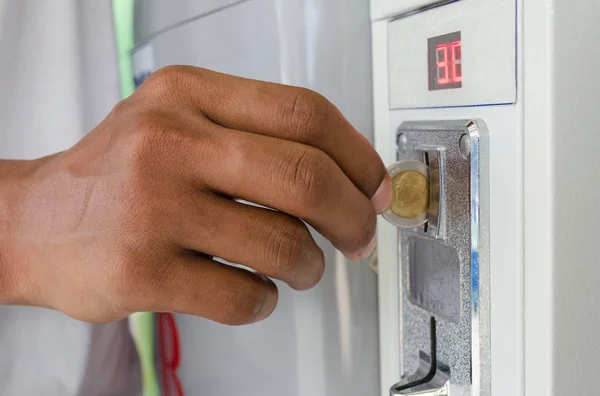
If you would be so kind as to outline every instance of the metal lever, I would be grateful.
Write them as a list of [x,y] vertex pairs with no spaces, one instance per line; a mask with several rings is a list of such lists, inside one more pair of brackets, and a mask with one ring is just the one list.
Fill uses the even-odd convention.
[[[406,383],[401,382],[391,387],[390,392],[390,396],[401,395],[443,396],[448,396],[448,378],[446,374],[438,372],[437,351],[436,321],[433,316],[430,319],[430,336],[431,340],[430,349],[430,366],[428,371],[425,376],[416,379]],[[437,379],[436,384],[430,384],[433,386],[423,388],[423,386],[433,381],[435,379]],[[421,368],[415,375],[422,371]]]

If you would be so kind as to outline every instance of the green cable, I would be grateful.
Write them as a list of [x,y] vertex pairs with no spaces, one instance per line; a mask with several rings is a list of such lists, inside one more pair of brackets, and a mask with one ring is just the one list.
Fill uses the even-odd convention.
[[[129,326],[140,360],[143,380],[142,387],[144,396],[160,396],[159,380],[156,368],[154,352],[155,342],[155,314],[147,312],[133,314],[129,318]],[[134,21],[134,0],[113,0],[113,12],[115,33],[118,55],[118,61],[121,91],[122,98],[126,98],[134,92],[135,88],[130,53],[134,47],[133,25]]]
[[134,47],[134,0],[113,0],[113,12],[116,42],[118,54],[118,62],[122,97],[125,98],[132,94],[135,89],[131,59],[130,54]]
[[141,312],[133,314],[129,317],[130,329],[139,354],[142,373],[142,387],[144,396],[160,396],[160,391],[158,374],[156,370],[154,355],[155,337],[155,315],[150,312]]

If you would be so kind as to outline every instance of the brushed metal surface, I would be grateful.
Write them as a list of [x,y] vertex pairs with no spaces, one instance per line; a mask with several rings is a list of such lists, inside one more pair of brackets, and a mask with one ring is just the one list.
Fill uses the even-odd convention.
[[[442,239],[431,236],[423,226],[410,229],[400,229],[398,243],[401,278],[401,346],[402,374],[405,380],[418,372],[421,365],[420,354],[430,351],[429,321],[432,316],[437,319],[437,359],[439,364],[449,367],[449,394],[460,396],[490,394],[489,373],[490,369],[489,348],[489,243],[486,231],[489,221],[487,213],[487,183],[486,167],[481,165],[487,161],[486,146],[487,131],[483,122],[468,121],[432,121],[403,123],[396,133],[405,136],[405,142],[397,157],[399,161],[421,159],[424,151],[438,150],[443,153],[443,164],[440,168],[440,202],[444,205],[443,219],[445,230]],[[471,144],[471,154],[467,159],[461,154],[460,142],[464,135],[469,137]]]

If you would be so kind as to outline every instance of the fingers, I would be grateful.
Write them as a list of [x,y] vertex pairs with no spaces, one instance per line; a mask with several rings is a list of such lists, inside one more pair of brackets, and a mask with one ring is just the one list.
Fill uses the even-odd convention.
[[137,311],[174,312],[200,316],[223,324],[234,325],[250,324],[264,319],[272,313],[276,306],[278,298],[277,286],[267,278],[240,268],[228,266],[207,258],[195,256],[191,253],[184,253],[175,257],[173,261],[164,265],[163,271],[155,271],[149,277],[150,281],[145,286],[146,299],[135,307]]
[[209,196],[199,204],[196,196],[192,195],[186,205],[190,210],[186,211],[186,218],[177,222],[178,226],[175,238],[177,244],[187,249],[198,251],[255,269],[261,273],[285,282],[295,289],[304,290],[315,286],[323,275],[325,263],[323,253],[314,240],[305,224],[295,218],[279,212],[243,204],[218,196]]
[[176,66],[163,69],[156,74],[155,79],[167,86],[187,87],[178,91],[178,98],[183,97],[185,102],[199,113],[205,114],[214,122],[226,127],[293,141],[316,147],[331,157],[354,184],[369,198],[373,198],[373,204],[377,212],[381,213],[389,203],[391,192],[384,164],[366,138],[353,128],[336,107],[321,95],[306,89],[240,78],[194,67]]
[[[213,133],[209,140],[205,140],[198,144],[198,152],[185,159],[193,173],[189,176],[205,187],[223,194],[274,208],[306,221],[329,240],[349,258],[360,259],[370,254],[375,234],[376,214],[370,201],[351,181],[330,157],[318,149],[294,142],[217,127],[219,133]],[[210,145],[220,149],[211,150]]]

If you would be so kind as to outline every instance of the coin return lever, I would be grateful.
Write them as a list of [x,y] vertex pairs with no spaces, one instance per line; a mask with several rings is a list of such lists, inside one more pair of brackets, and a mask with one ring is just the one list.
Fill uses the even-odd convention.
[[392,180],[393,202],[383,216],[398,227],[398,241],[400,274],[401,340],[401,359],[402,381],[390,388],[390,395],[488,395],[489,383],[489,283],[487,222],[489,210],[480,203],[489,201],[479,199],[488,192],[486,167],[481,164],[487,160],[486,130],[483,121],[467,120],[466,121],[414,122],[403,123],[397,131],[397,161],[388,168]]

